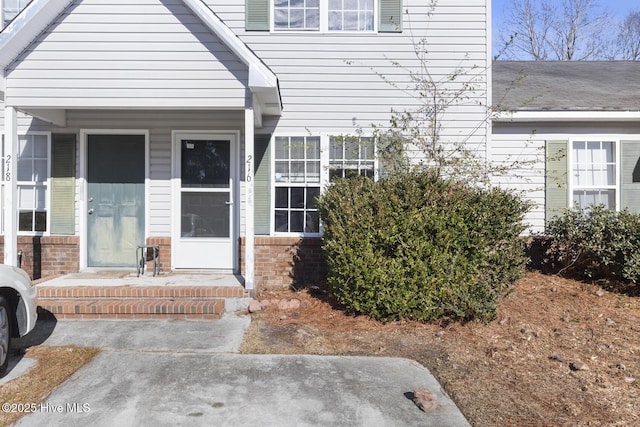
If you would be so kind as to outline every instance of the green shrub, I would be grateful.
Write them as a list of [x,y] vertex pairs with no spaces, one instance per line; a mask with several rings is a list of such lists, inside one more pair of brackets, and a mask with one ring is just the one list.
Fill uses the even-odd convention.
[[610,210],[601,205],[581,210],[567,210],[547,223],[547,233],[553,238],[548,254],[553,261],[561,265],[564,271],[575,273],[587,278],[608,278],[636,283],[640,278],[640,215],[631,213],[627,210],[616,212]]
[[499,189],[482,190],[440,178],[434,172],[400,172],[378,182],[360,177],[335,181],[320,198],[319,207],[324,226],[323,244],[328,264],[328,282],[335,298],[351,312],[366,314],[378,320],[387,321],[405,318],[426,321],[446,316],[453,318],[490,320],[494,317],[498,301],[510,284],[520,276],[526,262],[522,239],[518,238],[523,229],[521,221],[529,206],[511,193]]

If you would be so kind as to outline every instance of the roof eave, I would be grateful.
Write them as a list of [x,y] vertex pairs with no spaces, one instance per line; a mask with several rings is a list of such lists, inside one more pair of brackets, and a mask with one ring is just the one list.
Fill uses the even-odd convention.
[[629,122],[640,121],[640,111],[601,111],[596,110],[584,111],[568,111],[548,110],[544,111],[541,110],[537,111],[512,111],[500,112],[493,116],[492,121],[505,123],[512,122]]
[[243,41],[205,4],[200,0],[183,0],[185,4],[191,9],[193,13],[201,19],[249,69],[249,77],[248,85],[250,89],[260,102],[262,111],[266,114],[275,115],[281,115],[282,111],[282,106],[278,81],[277,77]]
[[32,0],[25,9],[0,32],[0,50],[3,54],[0,58],[0,69],[4,76],[4,71],[33,41],[56,17],[68,7],[72,0]]

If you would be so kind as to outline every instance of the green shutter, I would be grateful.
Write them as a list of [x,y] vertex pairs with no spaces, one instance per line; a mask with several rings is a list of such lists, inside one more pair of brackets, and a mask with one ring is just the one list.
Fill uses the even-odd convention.
[[640,213],[640,141],[621,141],[621,196],[622,208],[628,208],[630,212],[636,213]]
[[402,0],[379,0],[379,32],[402,32]]
[[246,0],[245,3],[246,10],[245,11],[245,29],[248,31],[270,31],[269,18],[269,0]]
[[76,136],[72,134],[52,134],[51,163],[51,209],[50,217],[51,223],[50,230],[51,234],[71,235],[75,234],[75,182],[76,160],[75,156],[76,148]]
[[255,135],[254,147],[255,163],[254,192],[254,231],[256,235],[269,235],[270,231],[270,221],[271,167],[269,144],[270,139],[270,135]]
[[550,220],[564,209],[567,208],[568,194],[568,141],[546,141],[546,176],[545,195],[546,195],[545,204],[546,209],[545,216],[546,221]]

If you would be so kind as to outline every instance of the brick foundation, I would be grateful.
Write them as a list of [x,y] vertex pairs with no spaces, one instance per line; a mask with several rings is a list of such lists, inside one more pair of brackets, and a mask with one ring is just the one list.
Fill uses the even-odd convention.
[[[327,267],[320,238],[274,237],[259,237],[255,237],[255,286],[304,286],[325,280]],[[34,280],[57,275],[79,272],[79,237],[73,236],[18,236],[18,249],[22,251],[21,266]],[[160,271],[168,273],[171,269],[171,237],[151,237],[146,239],[146,244],[158,245],[160,249]],[[245,273],[244,258],[245,238],[240,238],[240,262],[241,274]],[[0,257],[4,257],[4,237],[0,235]],[[152,263],[148,262],[147,269],[152,268]]]
[[[150,237],[146,239],[146,245],[155,245],[159,246],[159,272],[164,272],[166,273],[171,271],[171,237]],[[152,271],[153,267],[153,261],[148,259],[146,267],[145,267],[147,271]]]
[[[320,238],[272,237],[255,237],[255,287],[266,286],[304,286],[325,280],[327,268]],[[240,238],[240,256],[241,274],[245,273],[245,258],[244,254],[245,246],[245,238]]]
[[[22,251],[21,266],[30,276],[34,280],[39,278],[75,272],[79,271],[79,238],[74,236],[18,236],[17,241],[17,249]],[[0,236],[0,256],[4,259],[4,236]]]
[[[75,236],[17,236],[17,249],[22,251],[21,266],[30,276],[34,280],[46,277],[74,273],[79,271],[79,237]],[[152,237],[147,239],[147,244],[159,245],[160,249],[160,271],[167,272],[171,270],[171,237]],[[0,259],[4,259],[4,236],[0,236]],[[147,268],[152,267],[152,263],[148,262]]]

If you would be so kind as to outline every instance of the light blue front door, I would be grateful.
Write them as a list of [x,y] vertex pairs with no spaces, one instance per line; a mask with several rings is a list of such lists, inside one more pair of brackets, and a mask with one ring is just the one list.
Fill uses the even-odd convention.
[[145,135],[103,135],[88,135],[87,146],[88,153],[87,174],[87,195],[88,267],[134,267],[136,263],[136,246],[144,243],[145,181]]

